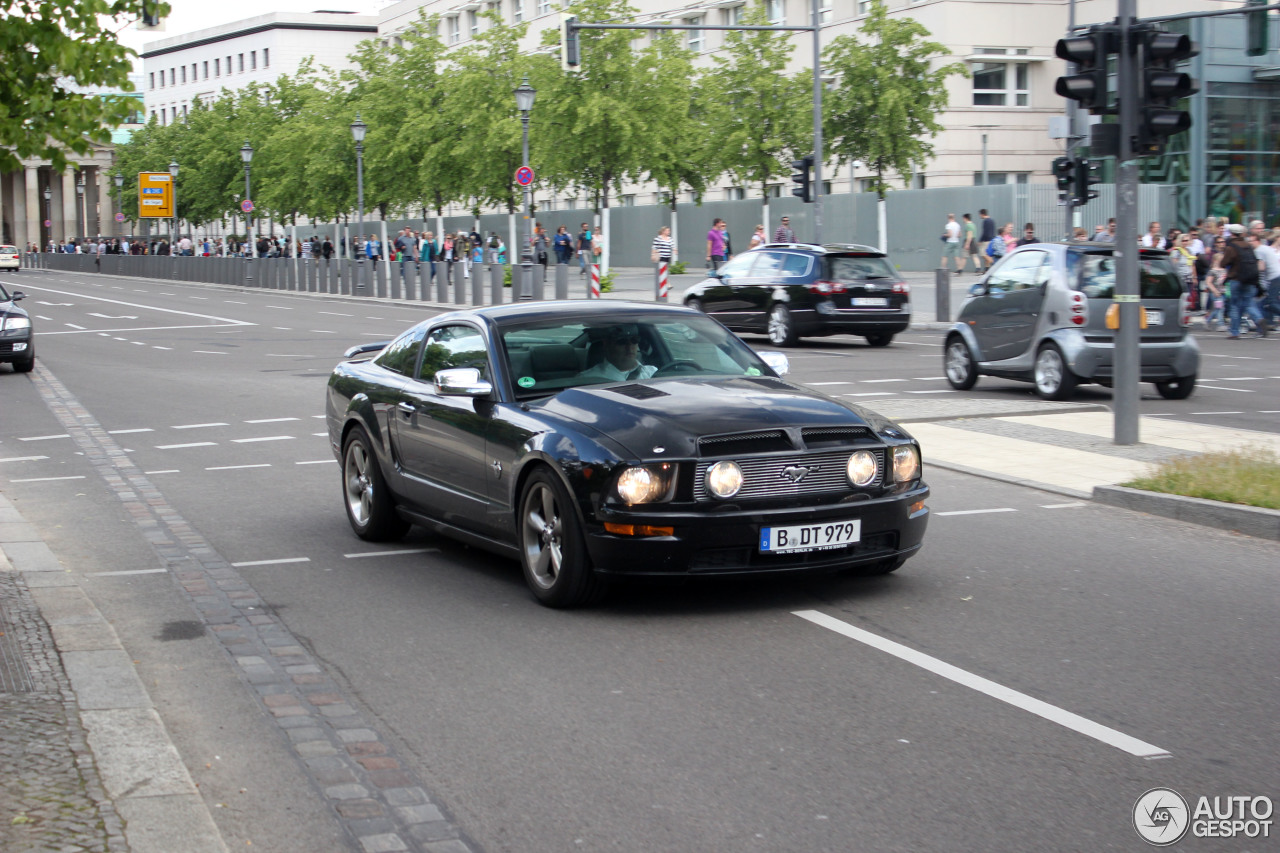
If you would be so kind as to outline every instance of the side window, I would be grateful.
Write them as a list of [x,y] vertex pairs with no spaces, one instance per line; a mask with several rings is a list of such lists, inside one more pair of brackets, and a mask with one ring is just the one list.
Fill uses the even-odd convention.
[[1043,252],[1025,252],[1027,259],[1015,277],[1013,289],[1018,290],[1034,289],[1047,282],[1051,268],[1048,254]]
[[723,277],[740,277],[746,275],[757,253],[752,252],[734,258],[721,266],[719,271]]
[[784,277],[803,277],[808,273],[811,261],[809,257],[801,254],[787,253],[784,257],[781,273]]
[[416,363],[420,347],[426,332],[425,327],[412,330],[396,339],[375,359],[375,363],[384,368],[406,376],[412,376]]
[[757,278],[776,278],[780,276],[785,257],[782,253],[767,251],[763,252],[759,251],[752,253],[757,255],[756,262],[751,272],[751,276]]
[[484,339],[477,328],[466,325],[447,325],[433,330],[427,338],[422,364],[417,378],[424,381],[432,381],[439,370],[463,367],[473,367],[480,370],[482,379],[489,379],[487,355]]
[[996,292],[1007,293],[1031,288],[1037,286],[1039,270],[1047,256],[1045,252],[1030,251],[1014,254],[1004,259],[991,274],[987,281],[988,292]]

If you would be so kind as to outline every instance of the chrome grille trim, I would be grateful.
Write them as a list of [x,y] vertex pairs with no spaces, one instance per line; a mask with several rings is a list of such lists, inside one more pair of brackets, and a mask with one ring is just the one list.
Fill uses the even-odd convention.
[[[846,476],[846,461],[854,451],[862,449],[871,451],[876,458],[877,472],[875,478],[865,489],[877,488],[883,484],[885,468],[885,449],[881,447],[849,447],[836,451],[758,458],[733,458],[743,471],[743,486],[738,494],[727,500],[735,501],[787,496],[856,491]],[[697,501],[720,501],[705,488],[706,471],[720,459],[700,460],[695,471],[694,494]],[[817,470],[811,470],[798,484],[782,477],[782,470],[790,466],[816,466]]]

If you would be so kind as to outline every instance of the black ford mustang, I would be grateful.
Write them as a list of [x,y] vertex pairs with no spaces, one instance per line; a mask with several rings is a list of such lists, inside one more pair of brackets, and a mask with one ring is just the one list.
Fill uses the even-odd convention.
[[330,442],[341,466],[344,501],[351,526],[362,539],[387,540],[402,537],[411,523],[521,560],[528,585],[539,602],[560,608],[596,600],[609,575],[690,575],[857,569],[869,573],[892,572],[920,548],[928,517],[919,446],[904,430],[878,415],[787,381],[785,355],[757,354],[716,321],[697,312],[673,306],[593,300],[527,303],[448,313],[420,323],[389,343],[354,348],[329,378],[326,406]]

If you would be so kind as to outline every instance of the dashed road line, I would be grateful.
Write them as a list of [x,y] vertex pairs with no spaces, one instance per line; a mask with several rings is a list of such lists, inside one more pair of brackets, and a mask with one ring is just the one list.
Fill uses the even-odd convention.
[[178,425],[174,425],[169,428],[182,430],[189,429],[212,427],[229,426],[229,424],[224,422],[211,422],[209,423],[205,423]]
[[198,447],[212,446],[216,446],[216,442],[195,442],[191,443],[187,443],[166,445],[155,446],[155,449],[165,450],[174,449],[182,449]]
[[244,423],[251,424],[257,424],[283,422],[296,421],[301,419],[297,417],[278,417],[276,418],[269,418],[249,420],[245,420]]
[[973,510],[952,511],[944,512],[933,512],[932,514],[936,516],[950,516],[971,515],[995,513],[1018,512],[1015,508],[1002,507],[1004,508],[977,509]]
[[[324,460],[319,460],[299,461],[295,462],[295,465],[304,465],[327,464],[337,464],[337,459],[326,459]],[[1,462],[6,460],[0,460]]]
[[252,561],[232,562],[230,565],[237,568],[244,567],[250,567],[310,562],[310,557],[293,557],[289,558],[284,558]]
[[169,569],[161,568],[155,568],[153,569],[125,570],[121,570],[105,572],[93,572],[85,573],[89,577],[110,577],[139,575],[160,574],[167,574]]
[[49,477],[38,478],[10,479],[9,483],[23,483],[46,482],[85,479],[85,475],[75,475],[73,476]]
[[1060,504],[1042,505],[1041,508],[1048,509],[1062,509],[1083,507],[1087,505],[1086,502],[1078,501]]
[[20,441],[26,442],[31,441],[39,441],[57,439],[70,438],[70,434],[52,434],[48,435],[27,437],[21,437],[17,439]]
[[210,471],[234,470],[252,468],[261,468],[272,467],[270,463],[257,463],[253,464],[245,464],[222,466],[215,466],[207,467],[203,470]]
[[180,469],[165,469],[163,470],[158,470],[144,471],[143,473],[146,475],[156,475],[161,474],[180,473]]
[[351,559],[356,559],[376,557],[385,557],[439,552],[439,548],[423,548],[419,549],[388,550],[384,551],[362,552],[343,554],[344,558]]
[[108,430],[108,434],[115,435],[142,433],[152,432],[155,430],[151,428],[134,428],[132,429]]
[[222,351],[198,351],[191,351],[196,354],[209,354],[222,355],[226,355],[229,353]]
[[4,458],[0,458],[0,463],[9,462],[14,462],[37,461],[48,459],[49,457],[41,455],[35,456],[13,457]]
[[252,443],[273,441],[286,440],[293,440],[295,436],[284,435],[272,436],[237,439],[233,439],[231,443]]

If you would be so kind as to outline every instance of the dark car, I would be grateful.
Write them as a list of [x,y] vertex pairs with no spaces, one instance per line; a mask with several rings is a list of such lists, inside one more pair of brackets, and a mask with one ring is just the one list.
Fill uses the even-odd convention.
[[25,310],[17,306],[16,302],[26,297],[22,291],[15,291],[11,294],[0,284],[0,363],[10,362],[16,372],[29,372],[34,368],[35,360],[34,337],[31,319]]
[[327,384],[326,410],[330,441],[340,463],[344,503],[353,530],[364,540],[391,540],[403,535],[411,523],[521,560],[527,584],[541,603],[562,608],[595,601],[610,575],[684,576],[856,569],[869,573],[891,573],[920,548],[928,514],[918,443],[886,418],[785,380],[786,358],[780,353],[757,354],[715,320],[681,307],[608,301],[557,301],[498,306],[446,314],[416,325],[376,353],[339,363]]
[[682,295],[684,304],[713,316],[734,331],[767,334],[771,342],[779,346],[792,346],[802,337],[848,334],[864,336],[870,346],[887,346],[896,334],[909,328],[911,317],[909,286],[882,253],[870,247],[852,244],[774,244],[738,255]]
[[[1095,383],[1110,387],[1113,381],[1117,311],[1114,245],[1106,243],[1039,243],[1022,246],[1002,258],[972,290],[944,344],[944,371],[949,383],[958,390],[971,389],[981,374],[1032,382],[1041,398],[1067,400],[1078,383]],[[1199,366],[1199,347],[1190,333],[1190,307],[1187,290],[1165,250],[1139,250],[1141,315],[1140,380],[1153,383],[1162,398],[1185,399],[1194,392]]]

